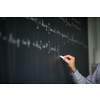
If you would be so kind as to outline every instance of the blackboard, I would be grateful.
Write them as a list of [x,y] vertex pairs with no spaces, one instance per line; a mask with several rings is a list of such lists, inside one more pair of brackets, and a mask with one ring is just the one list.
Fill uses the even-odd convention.
[[80,72],[82,75],[86,76],[89,74],[88,65],[88,44],[87,23],[87,18],[79,17],[50,17],[1,17],[0,20],[0,83],[21,84],[72,84],[74,83],[71,76],[70,75],[70,71],[67,65],[59,56],[60,55],[64,55],[62,56],[69,54],[75,57],[76,58],[76,62],[75,63],[77,68]]

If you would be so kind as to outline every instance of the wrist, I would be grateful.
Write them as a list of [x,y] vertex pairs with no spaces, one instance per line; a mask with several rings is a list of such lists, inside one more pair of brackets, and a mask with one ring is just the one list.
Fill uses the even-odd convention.
[[75,66],[74,68],[70,68],[71,72],[74,73],[75,73],[77,69],[76,68]]

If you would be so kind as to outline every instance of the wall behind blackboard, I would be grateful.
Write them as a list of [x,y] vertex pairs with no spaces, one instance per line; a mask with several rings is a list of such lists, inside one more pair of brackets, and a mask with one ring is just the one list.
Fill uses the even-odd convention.
[[70,18],[71,17],[66,18],[60,17],[61,18],[51,17],[24,17],[19,18],[19,17],[15,18],[11,17],[12,18],[6,17],[8,18],[0,18],[0,83],[9,83],[14,84],[14,83],[18,84],[18,83],[22,84],[26,83],[28,84],[33,83],[38,84],[48,84],[46,83],[53,84],[69,84],[74,83],[70,75],[70,71],[66,63],[60,58],[59,59],[59,55],[65,55],[69,54],[75,57],[76,59],[76,66],[78,70],[82,73],[82,75],[86,76],[89,74],[88,71],[88,44],[87,23],[87,18],[78,18],[80,17],[74,18],[76,17]]

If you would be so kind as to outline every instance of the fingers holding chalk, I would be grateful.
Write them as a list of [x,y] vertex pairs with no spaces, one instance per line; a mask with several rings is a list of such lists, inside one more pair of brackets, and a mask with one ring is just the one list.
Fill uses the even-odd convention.
[[65,57],[61,55],[59,56],[63,59]]

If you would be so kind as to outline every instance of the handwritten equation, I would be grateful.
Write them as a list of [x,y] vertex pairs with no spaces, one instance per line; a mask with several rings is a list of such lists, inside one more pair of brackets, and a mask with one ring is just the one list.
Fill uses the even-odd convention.
[[[42,20],[38,20],[40,19],[36,17],[23,17],[25,18],[29,20],[30,20],[36,24],[36,28],[37,30],[41,27],[45,28],[45,30],[50,36],[51,32],[53,35],[53,33],[60,36],[62,38],[64,38],[68,41],[66,42],[71,42],[72,44],[76,44],[75,43],[80,45],[84,47],[82,48],[87,48],[87,44],[86,46],[83,41],[79,41],[79,40],[74,38],[74,35],[69,36],[71,35],[68,33],[63,33],[56,29],[57,28],[52,28],[50,24],[51,23],[45,23],[43,19]],[[77,25],[75,24],[73,24],[73,21],[78,24],[81,25],[81,24],[82,23],[74,18],[70,18],[72,19],[72,23],[69,22],[68,22],[67,18],[60,17],[59,19],[63,21],[63,23],[66,23],[66,26],[74,27],[78,30],[81,31],[81,28],[77,27]],[[6,37],[3,37],[4,40],[6,40]],[[4,20],[7,18],[2,19]],[[19,41],[18,39],[17,41]],[[65,45],[65,42],[64,43]]]
[[[74,39],[74,35],[71,35],[69,38],[69,33],[66,34],[61,32],[58,30],[54,28],[51,28],[50,23],[46,24],[44,21],[44,20],[39,21],[38,18],[34,17],[36,18],[30,17],[25,17],[25,18],[34,22],[35,22],[36,26],[36,29],[40,29],[38,28],[41,27],[45,28],[45,31],[49,34],[51,34],[51,32],[60,36],[63,38],[65,38],[69,41],[67,42],[73,42],[73,44],[76,43],[83,46],[85,48],[86,48],[88,47],[84,44],[85,43],[78,40]],[[74,19],[73,20],[75,21],[79,24],[82,24],[80,22]],[[62,19],[61,17],[60,19]],[[64,22],[64,19],[63,20]],[[75,25],[74,24],[74,26],[75,26]]]
[[[81,31],[81,28],[79,26],[81,26],[81,22],[77,20],[75,18],[72,18],[72,22],[70,23],[70,22],[68,22],[67,18],[60,17],[59,19],[61,19],[66,24],[66,26],[74,27],[76,29],[80,31]],[[79,26],[77,26],[76,24],[74,24],[74,22],[77,23]],[[73,22],[73,21],[75,21]]]
[[17,46],[17,48],[20,48],[20,45],[24,45],[28,47],[29,49],[31,44],[32,46],[39,49],[40,50],[47,49],[48,53],[50,53],[52,51],[57,52],[59,54],[60,45],[52,47],[49,40],[48,42],[47,40],[47,42],[43,44],[41,40],[37,40],[32,42],[28,39],[23,38],[22,40],[19,38],[15,39],[12,34],[11,32],[9,35],[9,37],[3,36],[2,35],[1,31],[0,33],[0,37],[3,41],[7,41],[7,42]]

